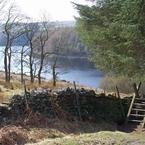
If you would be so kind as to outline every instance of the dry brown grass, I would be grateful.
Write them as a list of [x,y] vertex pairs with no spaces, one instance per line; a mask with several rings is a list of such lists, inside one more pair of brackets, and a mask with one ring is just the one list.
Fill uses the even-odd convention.
[[[11,81],[10,83],[5,82],[4,73],[5,72],[0,71],[0,103],[5,102],[7,103],[12,96],[18,94],[22,94],[20,93],[24,92],[24,85],[21,83],[20,78],[21,77],[20,74],[18,74],[12,73],[11,76],[12,76]],[[54,88],[53,83],[54,82],[46,80],[42,80],[41,86],[40,84],[39,86],[37,79],[35,79],[35,83],[30,83],[30,77],[25,75],[24,77],[26,85],[28,91],[34,90],[34,89],[36,90],[40,88],[45,89],[63,89],[69,87],[74,88],[73,84],[69,82],[63,81],[58,81],[57,80],[56,85]],[[77,88],[82,88],[82,87],[87,89],[91,89],[93,88],[84,87],[86,86],[77,85]]]
[[[47,139],[62,138],[68,135],[78,135],[84,133],[91,133],[98,132],[104,130],[108,130],[112,131],[116,130],[116,128],[115,124],[107,123],[103,121],[98,121],[97,123],[87,122],[73,121],[69,121],[57,119],[47,119],[42,116],[34,115],[34,117],[29,120],[28,120],[27,124],[21,120],[15,121],[14,123],[10,123],[14,125],[11,125],[7,126],[0,129],[0,143],[2,142],[3,144],[1,145],[13,145],[15,144],[20,145],[18,144],[23,145],[23,143],[30,142],[38,142],[42,140]],[[44,122],[46,122],[42,119],[47,120],[47,126]],[[37,124],[32,124],[30,123],[35,123]],[[36,121],[34,122],[34,118]],[[33,122],[32,120],[33,118]]]
[[0,102],[4,102],[4,96],[1,92],[0,95]]
[[[14,73],[14,77],[12,77],[12,79],[10,83],[5,82],[4,77],[2,77],[0,76],[0,93],[3,92],[3,98],[6,98],[7,101],[11,96],[15,94],[19,94],[23,92],[24,92],[24,86],[20,81],[20,76],[15,74]],[[56,85],[54,88],[52,81],[43,80],[41,84],[42,85],[39,85],[37,80],[36,79],[34,84],[30,83],[30,78],[27,76],[25,76],[26,86],[27,90],[30,91],[35,89],[35,90],[40,88],[45,89],[61,89],[69,87],[73,87],[73,84],[68,82],[62,81],[57,81]],[[0,72],[0,74],[1,76],[2,72]],[[84,86],[80,86],[78,87],[82,87]],[[1,99],[0,101],[1,103]]]
[[30,128],[29,131],[28,136],[29,134],[29,139],[35,141],[33,142],[38,142],[44,139],[49,138],[60,138],[65,136],[65,134],[64,133],[59,131],[59,130],[48,128],[40,128],[32,127],[34,128]]
[[27,136],[26,131],[25,133],[21,127],[10,126],[12,127],[7,126],[5,128],[4,126],[1,130],[0,128],[0,143],[3,145],[17,145],[15,144],[19,145],[23,145],[27,143],[28,141],[29,143],[28,134]]
[[[15,74],[10,83],[5,82],[4,78],[2,77],[3,75],[1,76],[0,77],[0,102],[8,102],[8,101],[13,95],[18,94],[22,94],[20,93],[24,92],[24,86],[20,81],[20,77]],[[34,90],[35,88],[35,90],[41,88],[46,89],[50,88],[48,89],[57,89],[66,88],[72,86],[72,84],[66,82],[58,81],[56,87],[53,87],[52,83],[51,81],[43,80],[41,84],[42,85],[39,85],[37,79],[34,84],[30,83],[29,77],[27,77],[26,80],[26,86],[28,91]],[[0,75],[3,73],[1,72],[0,72]]]

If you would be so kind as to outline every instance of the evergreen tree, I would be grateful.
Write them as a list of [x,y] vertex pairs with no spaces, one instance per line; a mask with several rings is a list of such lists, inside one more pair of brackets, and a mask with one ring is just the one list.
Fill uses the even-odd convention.
[[97,3],[91,7],[84,5],[75,4],[76,8],[78,11],[80,16],[76,18],[77,22],[77,27],[76,29],[81,38],[85,43],[88,47],[91,53],[91,58],[95,63],[97,68],[107,72],[112,72],[116,74],[125,74],[129,76],[133,76],[137,74],[144,74],[145,70],[145,0],[100,0],[95,2]]

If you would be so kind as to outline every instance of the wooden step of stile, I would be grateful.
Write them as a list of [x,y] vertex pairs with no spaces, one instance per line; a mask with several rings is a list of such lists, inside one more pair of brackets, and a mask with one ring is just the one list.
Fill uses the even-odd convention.
[[145,106],[145,103],[134,103],[133,106],[135,105],[136,106]]
[[145,117],[145,115],[139,114],[130,114],[130,116],[141,117]]
[[144,101],[145,101],[145,98],[135,98],[135,100]]
[[133,119],[129,119],[128,122],[133,122],[140,123],[144,122],[141,120]]
[[132,108],[132,111],[136,111],[145,112],[145,109]]

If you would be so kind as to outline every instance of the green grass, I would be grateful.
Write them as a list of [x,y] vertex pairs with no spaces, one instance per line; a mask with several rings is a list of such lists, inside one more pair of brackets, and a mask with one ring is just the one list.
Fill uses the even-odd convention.
[[139,145],[143,145],[145,144],[145,140],[144,135],[143,133],[136,134],[138,133],[128,133],[118,132],[103,131],[96,133],[92,133],[76,135],[70,135],[62,138],[54,139],[47,140],[47,139],[39,143],[33,144],[34,145],[126,145],[134,143],[134,145],[138,144]]

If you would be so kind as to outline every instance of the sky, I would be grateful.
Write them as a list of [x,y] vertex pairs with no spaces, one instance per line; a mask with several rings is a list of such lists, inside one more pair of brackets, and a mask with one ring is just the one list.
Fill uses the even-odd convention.
[[34,19],[39,19],[42,13],[45,13],[50,19],[50,20],[54,21],[58,20],[59,21],[67,21],[74,20],[74,16],[78,16],[77,12],[74,8],[71,2],[71,1],[74,2],[81,4],[89,4],[89,2],[87,2],[84,0],[15,0],[15,1],[17,5],[23,13],[33,18]]

